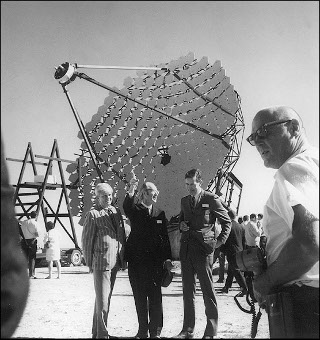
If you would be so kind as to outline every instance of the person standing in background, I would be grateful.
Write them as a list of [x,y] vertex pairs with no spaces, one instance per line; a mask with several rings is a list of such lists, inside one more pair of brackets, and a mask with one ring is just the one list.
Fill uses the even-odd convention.
[[245,215],[242,217],[243,221],[242,223],[243,227],[246,227],[249,222],[249,216],[247,215]]
[[249,223],[245,226],[245,233],[246,247],[248,248],[252,248],[259,247],[261,231],[258,227],[257,224],[257,219],[256,214],[252,213],[251,215],[250,213],[250,219]]
[[39,236],[39,225],[36,219],[37,216],[35,211],[32,211],[30,215],[30,219],[25,219],[27,220],[22,221],[20,227],[23,234],[23,238],[21,242],[22,249],[27,257],[29,274],[29,278],[36,279],[35,272],[35,267],[37,248],[37,239]]
[[228,273],[226,281],[224,286],[221,291],[223,293],[227,293],[231,287],[233,282],[234,276],[241,289],[241,293],[236,296],[240,297],[246,295],[247,291],[247,287],[244,276],[238,268],[236,261],[236,253],[244,250],[246,245],[245,236],[245,231],[243,226],[236,221],[236,213],[232,209],[227,212],[231,219],[231,230],[229,236],[224,245],[224,251],[227,257],[228,265]]
[[61,264],[60,262],[61,254],[59,238],[59,234],[55,227],[54,223],[50,221],[49,220],[46,224],[46,228],[47,232],[44,239],[44,242],[46,250],[46,261],[48,261],[49,276],[45,278],[47,279],[51,279],[52,277],[53,261],[56,265],[58,274],[57,278],[60,279],[61,275]]
[[266,237],[263,226],[263,214],[259,212],[258,217],[257,225],[261,232],[259,244],[260,249],[262,250],[263,256],[265,255],[266,241],[267,243]]

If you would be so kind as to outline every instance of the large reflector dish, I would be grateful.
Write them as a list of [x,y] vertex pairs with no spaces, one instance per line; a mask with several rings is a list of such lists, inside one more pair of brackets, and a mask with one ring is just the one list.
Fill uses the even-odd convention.
[[[199,168],[202,172],[204,188],[209,188],[219,169],[226,169],[236,162],[240,152],[240,144],[236,137],[244,128],[239,98],[219,61],[211,65],[206,57],[199,60],[195,59],[193,53],[188,55],[164,64],[155,65],[164,70],[139,70],[135,78],[127,77],[124,81],[122,90],[116,89],[117,93],[110,92],[85,128],[94,149],[99,158],[98,164],[103,176],[103,180],[112,186],[120,209],[126,192],[127,184],[131,177],[132,169],[141,184],[145,181],[152,181],[159,189],[158,205],[165,211],[168,218],[177,215],[180,209],[180,199],[187,194],[184,184],[184,174],[192,168]],[[79,191],[71,191],[70,196],[71,208],[74,215],[83,215],[92,207],[94,187],[100,180],[92,161],[89,157],[87,146],[83,140],[80,148],[82,152],[82,183]],[[77,176],[76,166],[69,165],[66,170],[70,173],[69,181],[74,182]],[[84,139],[79,131],[78,138]],[[237,150],[235,154],[235,143]]]

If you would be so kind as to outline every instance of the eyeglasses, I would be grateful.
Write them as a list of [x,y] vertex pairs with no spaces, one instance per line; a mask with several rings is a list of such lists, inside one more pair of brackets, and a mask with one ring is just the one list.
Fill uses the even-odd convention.
[[246,140],[253,146],[257,145],[256,144],[256,138],[265,139],[269,133],[269,129],[267,129],[271,126],[273,126],[289,122],[291,121],[291,119],[289,120],[281,120],[273,122],[263,124],[260,128],[256,130],[256,132],[251,134]]
[[152,197],[156,197],[160,194],[152,189],[147,189],[148,195],[149,193]]

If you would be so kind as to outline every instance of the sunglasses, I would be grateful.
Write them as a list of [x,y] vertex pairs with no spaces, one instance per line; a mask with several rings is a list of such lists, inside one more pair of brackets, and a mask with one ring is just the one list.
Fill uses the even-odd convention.
[[291,121],[291,119],[289,120],[281,120],[273,122],[263,124],[260,128],[255,131],[257,132],[252,133],[246,140],[253,146],[257,145],[256,144],[256,140],[257,138],[264,139],[268,136],[269,132],[269,127],[277,125],[286,123]]

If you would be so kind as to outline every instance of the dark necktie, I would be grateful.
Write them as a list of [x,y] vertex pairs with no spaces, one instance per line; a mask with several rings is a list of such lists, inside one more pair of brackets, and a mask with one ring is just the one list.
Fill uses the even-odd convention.
[[191,204],[192,208],[195,208],[195,196],[191,196]]

